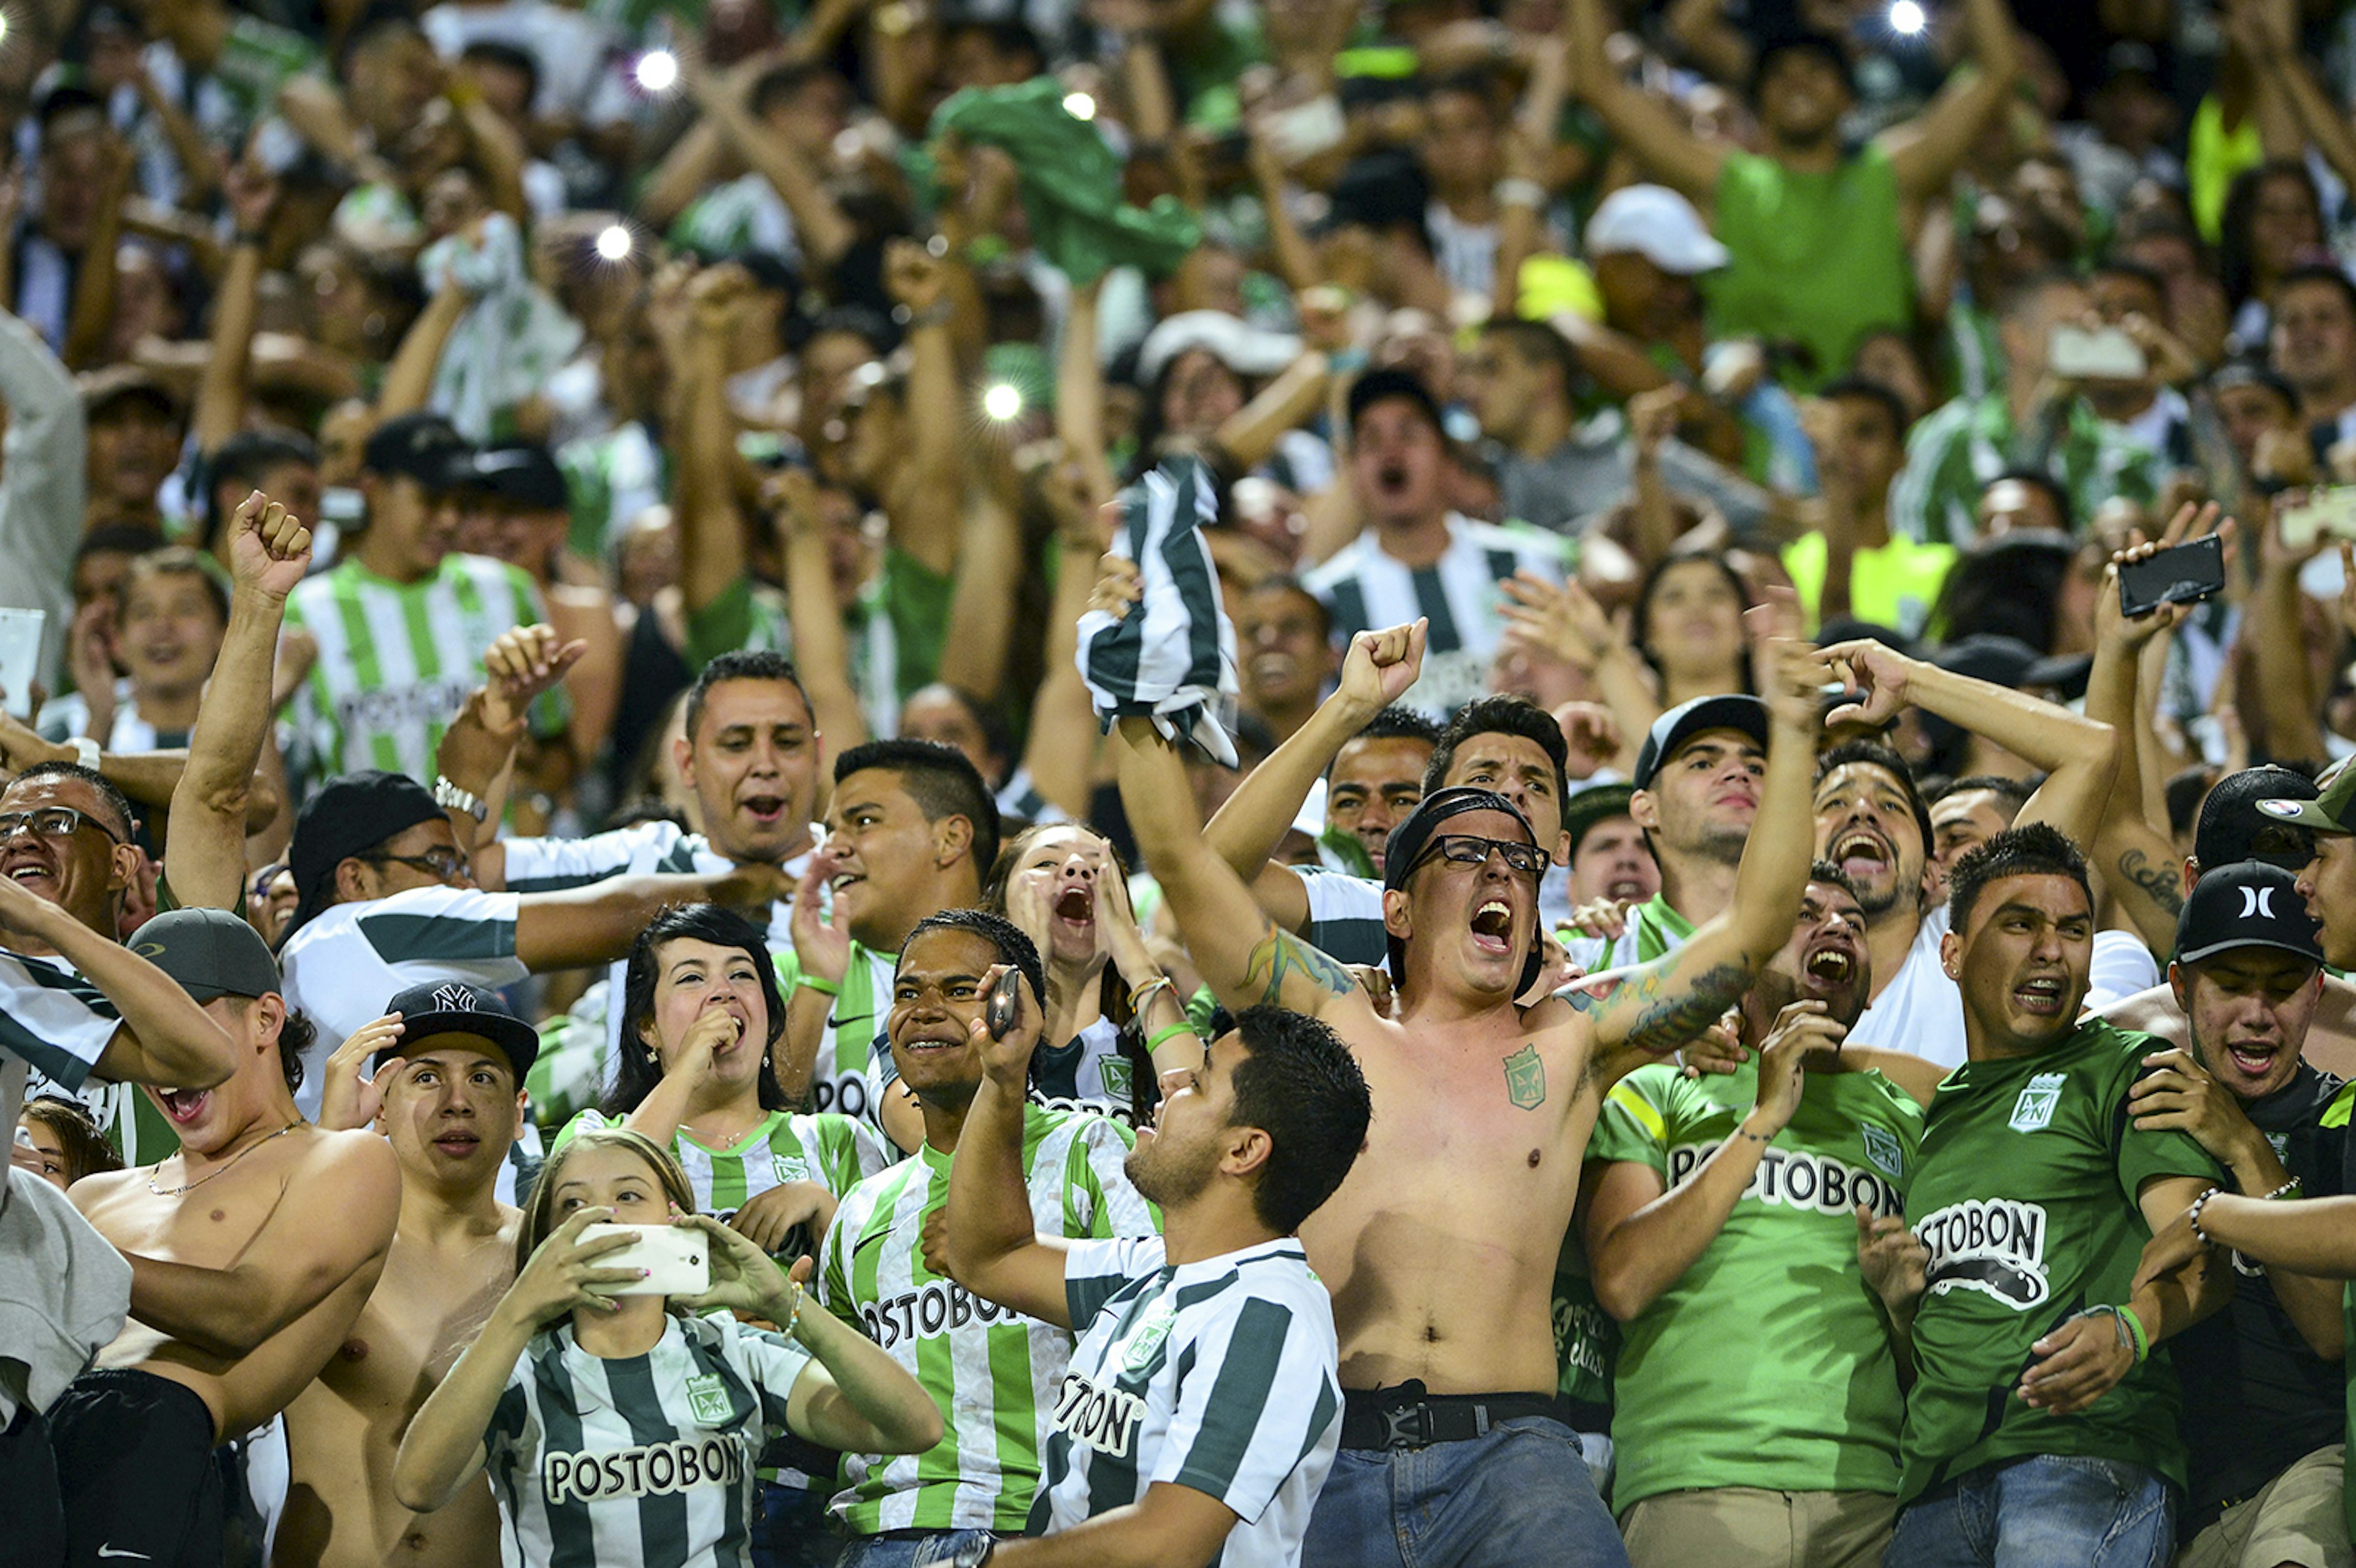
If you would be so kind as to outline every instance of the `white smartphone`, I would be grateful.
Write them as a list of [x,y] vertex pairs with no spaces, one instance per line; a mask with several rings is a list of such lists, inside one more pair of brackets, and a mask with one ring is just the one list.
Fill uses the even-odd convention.
[[2142,347],[2122,328],[2108,326],[2094,329],[2065,325],[2053,328],[2049,344],[2049,367],[2051,375],[2066,379],[2141,379],[2147,373],[2147,362]]
[[640,1241],[591,1260],[596,1268],[642,1268],[648,1271],[647,1277],[633,1284],[594,1286],[598,1294],[616,1296],[695,1296],[710,1288],[709,1240],[700,1230],[663,1224],[637,1226],[607,1223],[585,1227],[580,1236],[584,1244],[636,1230]]
[[1347,133],[1345,119],[1339,99],[1329,92],[1270,115],[1268,130],[1270,145],[1281,163],[1291,168],[1342,144]]
[[37,677],[47,614],[40,609],[0,608],[0,689],[5,689],[6,713],[21,720],[33,719],[32,688]]
[[2283,543],[2291,549],[2305,550],[2323,538],[2356,539],[2356,486],[2335,486],[2312,489],[2303,503],[2285,508],[2279,515],[2278,525]]

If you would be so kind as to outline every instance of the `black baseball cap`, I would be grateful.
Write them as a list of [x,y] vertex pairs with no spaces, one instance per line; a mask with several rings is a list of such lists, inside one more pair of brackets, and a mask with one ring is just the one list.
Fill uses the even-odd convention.
[[463,457],[455,470],[461,487],[484,495],[498,503],[515,509],[535,511],[567,511],[571,504],[570,489],[563,472],[546,447],[536,443],[510,443],[486,448]]
[[484,1040],[507,1058],[517,1083],[519,1087],[537,1057],[540,1037],[531,1026],[510,1011],[498,995],[458,979],[423,983],[402,990],[388,1002],[385,1012],[401,1015],[405,1025],[401,1040],[374,1052],[370,1067],[380,1067],[389,1059],[409,1053],[430,1038],[458,1036]]
[[2305,795],[2286,794],[2282,797],[2257,800],[2256,809],[2276,821],[2293,823],[2315,832],[2340,835],[2356,834],[2356,768],[2344,760],[2319,775]]
[[134,931],[128,946],[176,980],[199,1006],[224,996],[251,998],[280,992],[281,975],[267,944],[246,920],[227,911],[211,908],[184,908],[155,915]]
[[1628,784],[1606,784],[1580,790],[1569,796],[1562,810],[1563,831],[1569,836],[1569,853],[1575,858],[1585,836],[1594,827],[1615,817],[1628,816],[1634,785]]
[[2245,860],[2204,872],[2185,902],[2178,928],[2176,963],[2190,965],[2234,949],[2255,946],[2288,952],[2320,967],[2326,963],[2319,923],[2310,915],[2291,872],[2258,860]]
[[[1451,786],[1427,794],[1408,815],[1393,827],[1386,841],[1384,881],[1385,891],[1402,891],[1425,857],[1425,849],[1444,821],[1456,816],[1483,811],[1499,812],[1513,818],[1542,856],[1547,855],[1524,813],[1507,797],[1496,792],[1471,786]],[[1526,991],[1539,973],[1543,935],[1535,936],[1515,994]],[[1398,981],[1405,979],[1403,943],[1395,936],[1387,937],[1391,973]]]
[[333,903],[335,872],[343,860],[382,844],[418,823],[441,819],[444,815],[428,789],[409,775],[375,770],[343,774],[328,781],[306,801],[296,821],[288,855],[299,901],[287,930],[294,931]]
[[2193,855],[2204,869],[2254,859],[2297,872],[2315,858],[2312,827],[2299,810],[2319,798],[2317,783],[2297,773],[2278,766],[2265,765],[2242,770],[2221,778],[2204,800],[2196,821]]
[[1734,730],[1754,740],[1762,751],[1769,745],[1770,720],[1766,705],[1757,697],[1740,694],[1725,694],[1692,699],[1655,719],[1640,750],[1633,777],[1634,789],[1648,789],[1661,766],[1692,738],[1713,730]]
[[472,464],[473,448],[447,420],[427,411],[401,415],[384,422],[370,434],[363,449],[362,470],[388,476],[407,476],[431,491],[456,488]]
[[1387,368],[1365,371],[1352,384],[1346,398],[1347,427],[1355,432],[1364,412],[1377,402],[1397,397],[1413,402],[1435,431],[1445,432],[1440,409],[1435,398],[1420,378],[1405,369]]

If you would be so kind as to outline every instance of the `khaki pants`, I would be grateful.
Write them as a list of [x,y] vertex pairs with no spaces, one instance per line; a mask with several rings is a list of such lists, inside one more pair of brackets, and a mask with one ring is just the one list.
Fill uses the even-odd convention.
[[2175,1561],[2176,1568],[2277,1568],[2277,1564],[2296,1564],[2302,1568],[2351,1568],[2356,1563],[2343,1511],[2342,1483],[2344,1445],[2333,1445],[2301,1458],[2253,1497],[2226,1509],[2221,1518],[2182,1548]]
[[1875,1568],[1890,1538],[1897,1510],[1894,1497],[1869,1492],[1791,1492],[1737,1487],[1670,1492],[1649,1497],[1632,1506],[1620,1520],[1633,1568]]

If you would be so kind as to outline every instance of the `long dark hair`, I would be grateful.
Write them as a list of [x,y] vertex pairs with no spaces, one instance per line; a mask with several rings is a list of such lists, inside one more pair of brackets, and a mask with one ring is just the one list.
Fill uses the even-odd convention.
[[773,1075],[773,1055],[784,1029],[786,1008],[763,933],[744,917],[722,906],[705,903],[667,907],[648,924],[633,944],[626,971],[616,1078],[600,1106],[607,1115],[626,1115],[636,1110],[664,1075],[659,1056],[643,1037],[653,1018],[659,949],[676,939],[690,938],[744,952],[753,959],[766,1009],[767,1029],[757,1087],[759,1105],[765,1110],[787,1109],[787,1102]]
[[[1668,571],[1697,560],[1716,567],[1735,594],[1740,610],[1748,610],[1754,601],[1749,585],[1722,551],[1712,550],[1673,551],[1657,561],[1644,577],[1635,603],[1631,638],[1633,647],[1655,674],[1666,677],[1651,646],[1653,602]],[[1743,637],[1738,611],[1738,662],[1743,692],[1755,693],[1757,689],[1747,637]]]
[[2257,283],[2252,232],[2259,195],[2268,183],[2276,179],[2295,181],[2305,194],[2317,218],[2318,241],[2322,242],[2329,229],[2319,192],[2305,164],[2295,159],[2276,158],[2242,171],[2230,185],[2221,215],[2217,255],[2218,272],[2231,308],[2237,311],[2255,291]]

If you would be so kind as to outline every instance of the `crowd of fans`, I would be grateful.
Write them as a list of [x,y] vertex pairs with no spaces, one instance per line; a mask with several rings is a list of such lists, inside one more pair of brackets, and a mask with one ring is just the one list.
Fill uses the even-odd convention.
[[2332,0],[13,0],[0,14],[0,1563],[842,1568],[1598,1563],[2355,1566],[2355,1317],[2356,337],[2356,12]]

